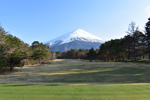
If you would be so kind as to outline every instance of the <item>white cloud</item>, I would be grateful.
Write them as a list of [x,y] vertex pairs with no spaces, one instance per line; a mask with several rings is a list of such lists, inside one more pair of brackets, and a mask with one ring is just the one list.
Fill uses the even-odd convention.
[[148,17],[150,17],[150,6],[149,6],[145,8],[146,14],[147,12]]

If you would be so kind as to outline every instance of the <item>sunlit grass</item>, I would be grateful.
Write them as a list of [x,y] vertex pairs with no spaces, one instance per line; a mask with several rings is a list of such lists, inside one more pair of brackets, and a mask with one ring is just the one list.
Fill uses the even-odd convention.
[[0,100],[150,100],[150,85],[144,84],[134,84],[128,85],[130,84],[124,85],[88,85],[84,84],[78,85],[80,84],[70,85],[29,85],[5,85],[1,84],[0,87]]
[[99,72],[110,71],[115,70],[111,68],[106,68],[108,69],[95,70],[82,70],[84,69],[80,70],[82,69],[78,70],[80,69],[76,70],[72,70],[64,71],[60,71],[52,73],[40,73],[40,75],[61,75],[74,74],[78,74],[91,73]]

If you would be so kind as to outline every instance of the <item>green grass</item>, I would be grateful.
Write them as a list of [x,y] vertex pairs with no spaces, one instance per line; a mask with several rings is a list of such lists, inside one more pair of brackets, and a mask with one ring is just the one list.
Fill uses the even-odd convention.
[[[150,64],[139,63],[123,62],[90,62],[86,60],[67,60],[56,60],[46,65],[36,66],[38,67],[32,67],[16,68],[14,72],[5,74],[0,76],[0,83],[5,83],[0,85],[0,100],[150,100]],[[14,84],[24,84],[22,85],[12,85]],[[37,85],[42,84],[44,85]]]
[[45,85],[7,85],[1,84],[0,87],[0,100],[150,100],[150,85],[147,84],[139,85],[136,84],[132,85],[91,85],[78,86],[68,85],[53,86]]

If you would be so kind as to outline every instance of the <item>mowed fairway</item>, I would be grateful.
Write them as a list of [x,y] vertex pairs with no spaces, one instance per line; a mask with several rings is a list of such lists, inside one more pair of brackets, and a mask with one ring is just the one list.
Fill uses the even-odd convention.
[[40,85],[0,85],[0,100],[150,100],[150,85],[102,85],[98,86],[94,85],[78,86],[62,85],[58,86]]
[[122,83],[149,83],[150,81],[150,64],[131,63],[115,62],[90,62],[86,60],[66,60],[60,59],[52,61],[48,64],[35,67],[30,67],[16,68],[16,72],[10,73],[4,75],[0,75],[0,83],[4,83],[24,84],[50,84],[54,83],[63,84],[69,83],[77,84],[75,83],[92,84],[99,84]]
[[91,62],[84,60],[65,60],[56,60],[48,64],[35,67],[14,68],[16,71],[12,73],[8,73],[4,75],[0,75],[0,100],[150,100],[150,65],[148,64],[129,63],[115,62]]

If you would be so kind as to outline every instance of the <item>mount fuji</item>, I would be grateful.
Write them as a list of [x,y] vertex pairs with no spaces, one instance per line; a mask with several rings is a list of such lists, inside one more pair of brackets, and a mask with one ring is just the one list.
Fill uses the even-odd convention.
[[92,46],[94,49],[99,48],[99,47],[103,42],[104,44],[104,40],[98,37],[93,35],[93,34],[87,32],[81,29],[79,29],[74,31],[73,31],[63,35],[57,38],[50,41],[43,43],[50,47],[51,51],[57,51],[62,52],[67,51],[71,49],[90,49]]

